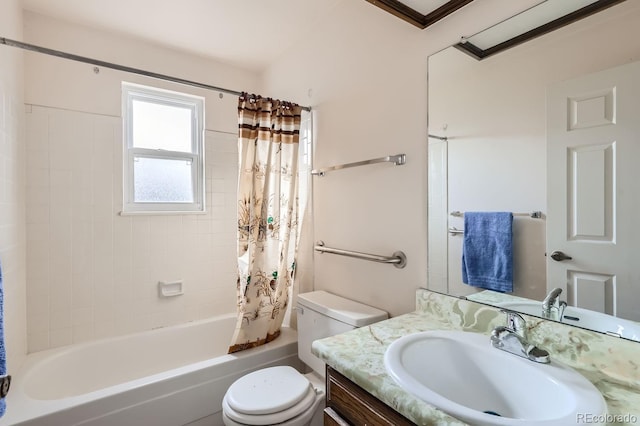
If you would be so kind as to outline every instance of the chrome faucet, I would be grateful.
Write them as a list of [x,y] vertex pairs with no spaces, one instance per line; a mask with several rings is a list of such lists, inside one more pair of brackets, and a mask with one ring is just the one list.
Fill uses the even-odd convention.
[[514,311],[502,310],[506,315],[506,326],[498,326],[493,329],[491,335],[491,343],[493,347],[522,357],[538,363],[550,363],[550,358],[549,353],[545,350],[541,349],[527,341],[526,330],[526,322],[522,316]]
[[562,321],[562,320],[567,302],[561,301],[559,297],[562,292],[562,288],[553,288],[545,298],[542,303],[542,315],[544,318],[553,319],[558,321]]

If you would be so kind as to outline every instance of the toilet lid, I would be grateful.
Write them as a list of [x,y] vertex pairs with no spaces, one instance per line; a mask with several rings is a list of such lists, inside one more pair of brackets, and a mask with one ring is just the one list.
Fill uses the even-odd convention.
[[222,415],[233,422],[228,424],[249,425],[255,426],[283,424],[293,421],[311,408],[318,399],[323,397],[316,395],[316,393],[310,384],[307,393],[303,398],[301,402],[284,410],[277,412],[268,414],[256,415],[246,414],[235,411],[229,406],[226,394],[223,400],[222,406],[224,415]]
[[227,404],[236,412],[251,415],[261,415],[279,412],[287,409],[297,404],[308,394],[311,385],[307,378],[290,366],[277,366],[259,370],[248,374],[235,381],[229,388],[226,395]]

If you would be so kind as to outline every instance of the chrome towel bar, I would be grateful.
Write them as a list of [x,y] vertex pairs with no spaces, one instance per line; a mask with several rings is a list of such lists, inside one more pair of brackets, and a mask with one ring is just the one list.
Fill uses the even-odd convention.
[[[524,212],[516,213],[512,213],[514,217],[515,216],[530,216],[528,217],[539,219],[543,217],[541,211],[531,211],[533,212],[529,212],[525,213]],[[465,213],[458,211],[452,211],[449,215],[456,217],[463,217]]]
[[[530,218],[539,219],[543,218],[543,215],[541,211],[534,211],[527,213],[511,213],[515,216],[529,216]],[[449,226],[448,231],[451,236],[464,234],[464,229],[459,229],[454,226]],[[452,211],[449,215],[456,217],[464,217],[464,213],[459,211]]]
[[464,230],[458,229],[455,227],[452,226],[448,228],[448,232],[452,235],[460,234],[464,234]]
[[406,154],[398,154],[379,158],[368,160],[350,163],[319,169],[315,169],[311,171],[311,175],[325,176],[326,172],[348,168],[366,165],[388,162],[392,162],[396,165],[404,165],[406,162]]
[[315,251],[322,253],[327,253],[350,257],[381,263],[392,264],[398,268],[404,268],[406,265],[407,259],[405,254],[401,251],[394,252],[392,256],[384,256],[359,252],[334,248],[328,247],[325,246],[323,241],[318,241],[314,247]]

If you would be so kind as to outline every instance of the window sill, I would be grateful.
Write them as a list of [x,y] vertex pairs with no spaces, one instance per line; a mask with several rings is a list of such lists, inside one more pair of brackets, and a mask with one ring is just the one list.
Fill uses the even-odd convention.
[[156,216],[177,215],[204,215],[208,213],[205,211],[120,211],[119,214],[121,216]]

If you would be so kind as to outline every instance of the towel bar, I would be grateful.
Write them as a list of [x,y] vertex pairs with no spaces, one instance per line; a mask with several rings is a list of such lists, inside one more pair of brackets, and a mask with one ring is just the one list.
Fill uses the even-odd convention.
[[452,226],[448,228],[448,232],[452,235],[464,234],[464,230],[458,229],[455,227]]
[[311,175],[316,175],[321,177],[325,176],[326,172],[348,168],[372,164],[387,162],[391,162],[397,165],[404,165],[406,162],[406,154],[398,154],[379,158],[357,162],[338,165],[321,169],[315,169],[311,171]]
[[[526,213],[522,212],[518,213],[511,213],[515,216],[530,216],[528,217],[539,219],[543,217],[542,212],[540,211],[533,211]],[[449,215],[456,217],[463,217],[465,213],[458,211],[452,211]]]

